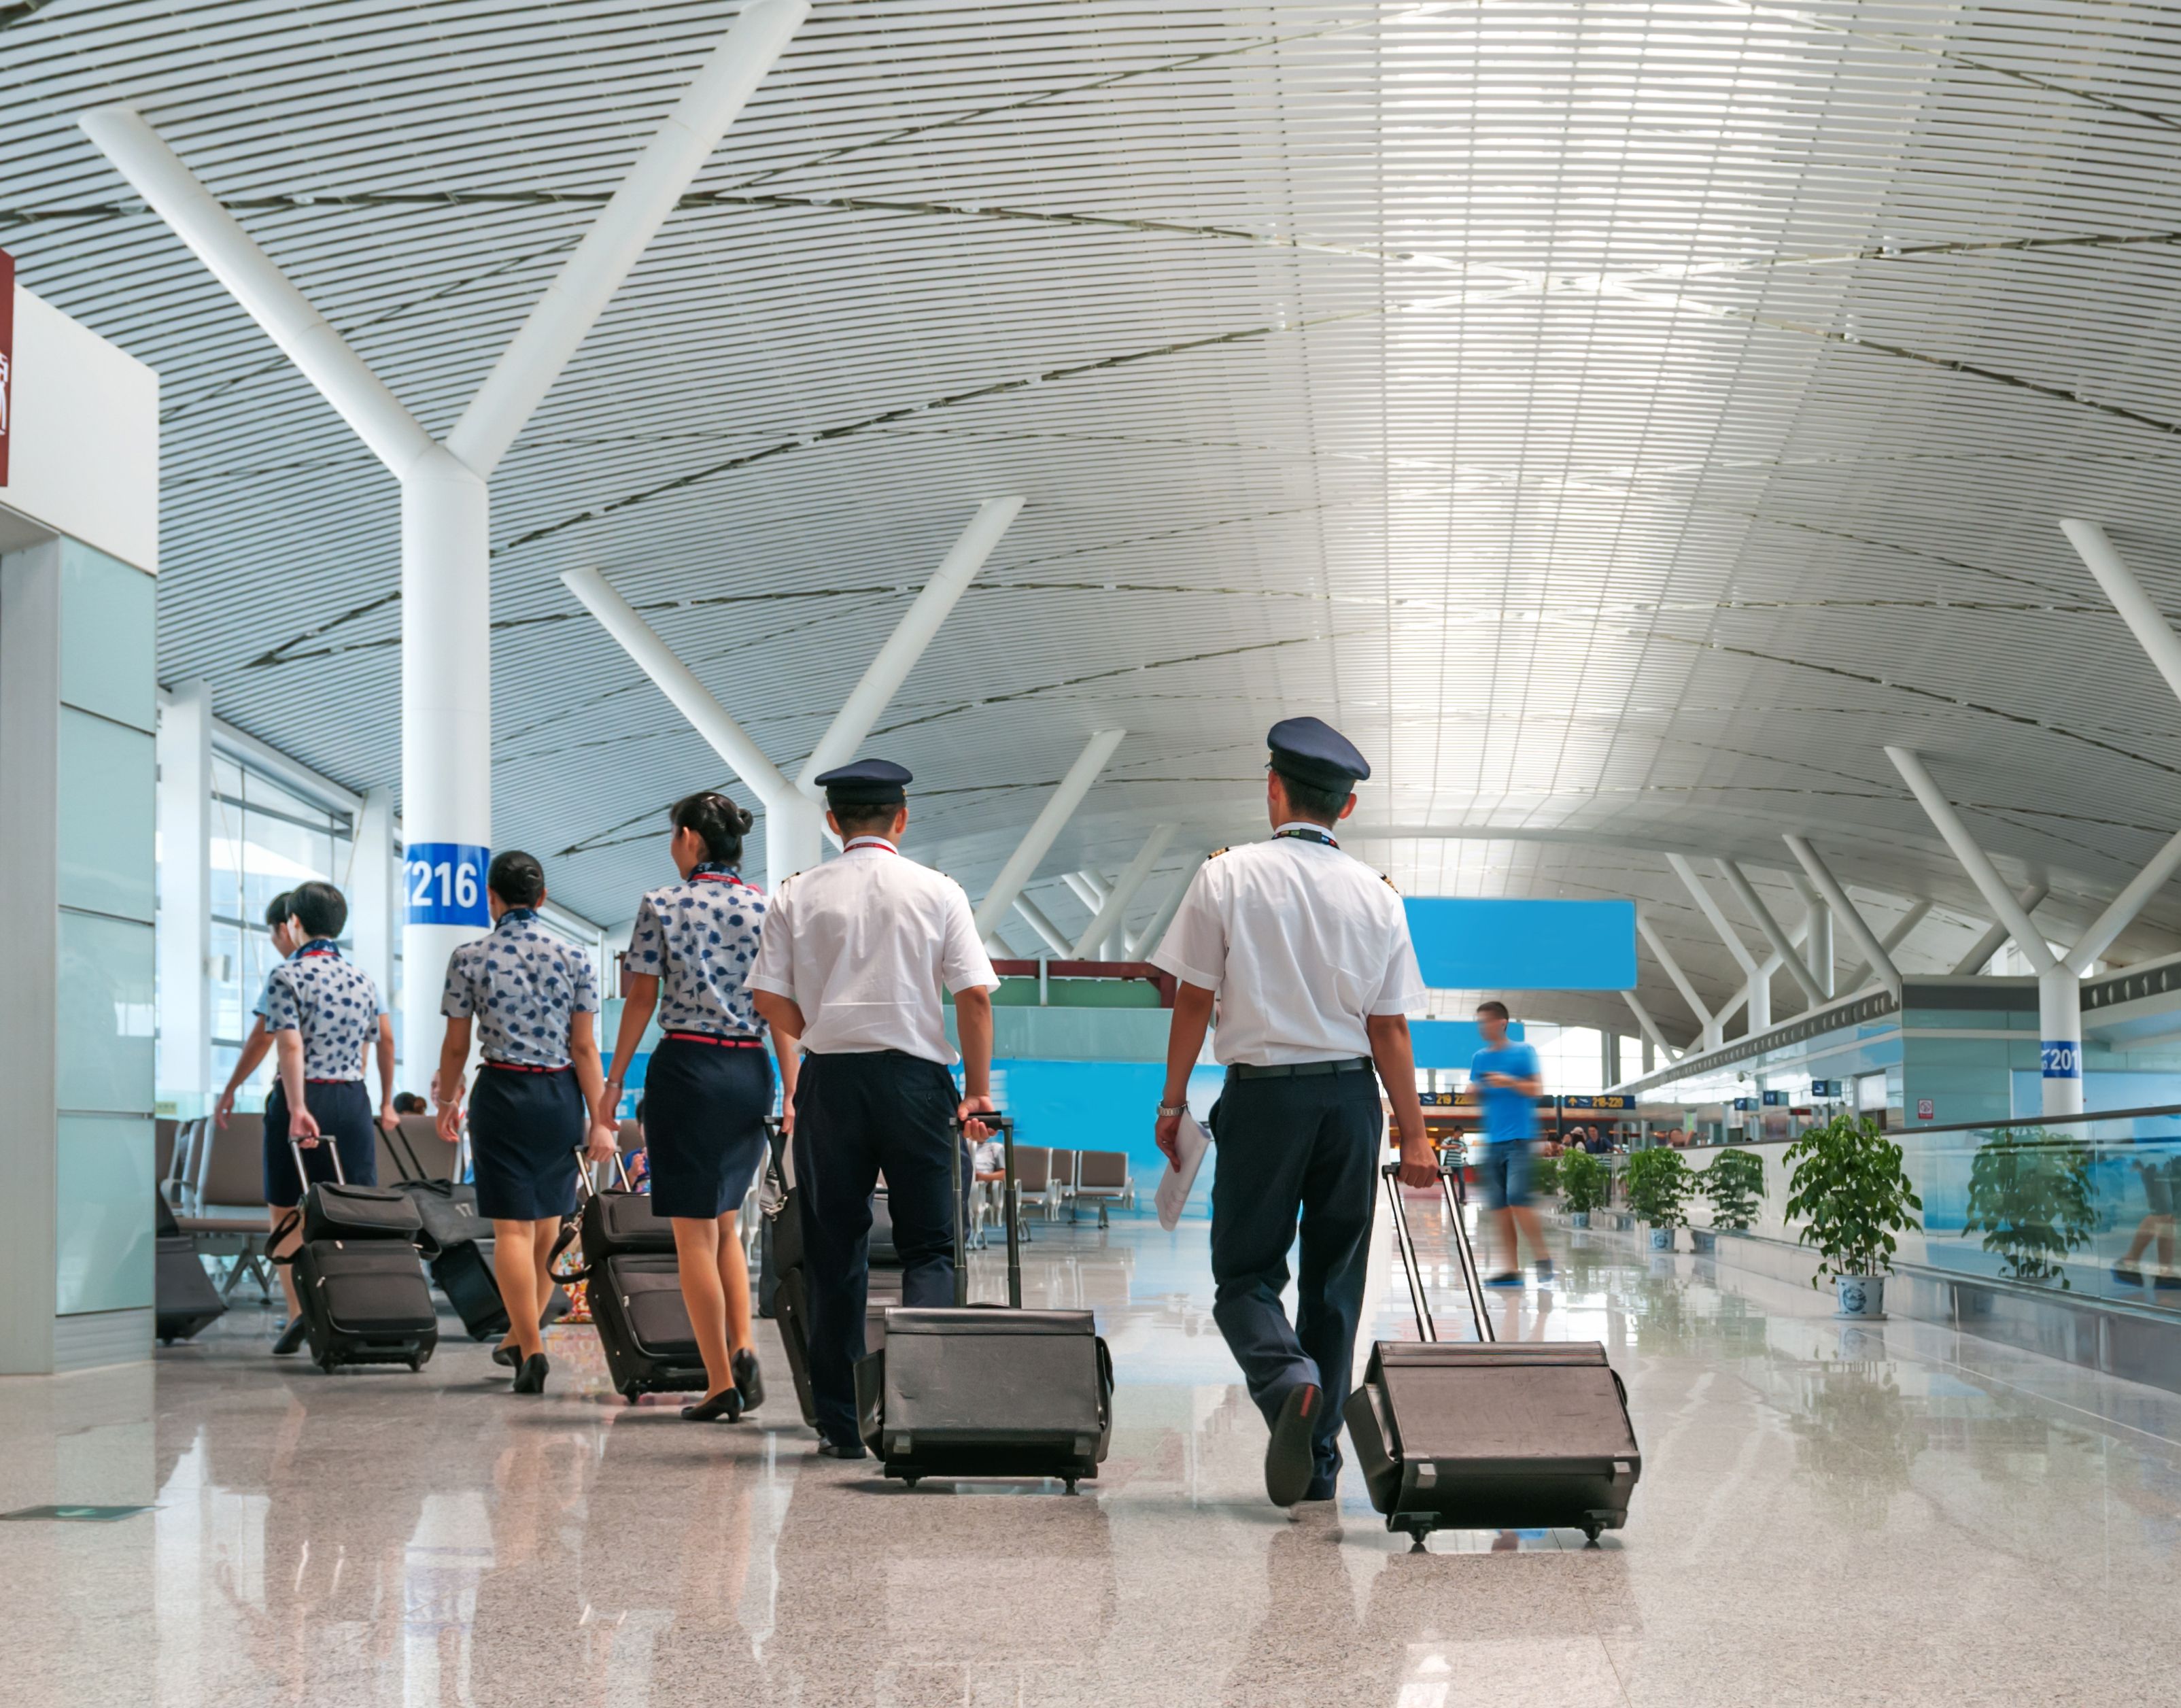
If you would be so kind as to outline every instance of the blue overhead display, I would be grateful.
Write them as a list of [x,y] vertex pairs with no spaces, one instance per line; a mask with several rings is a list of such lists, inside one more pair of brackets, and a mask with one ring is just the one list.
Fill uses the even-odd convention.
[[1411,898],[1405,904],[1424,982],[1433,988],[1488,990],[1626,990],[1637,984],[1635,907],[1632,901],[1445,898]]
[[[1473,1020],[1418,1020],[1410,1023],[1415,1064],[1419,1069],[1454,1070],[1466,1073],[1477,1053],[1484,1047],[1481,1031]],[[1512,1021],[1507,1031],[1510,1039],[1521,1041],[1525,1034],[1522,1022]]]

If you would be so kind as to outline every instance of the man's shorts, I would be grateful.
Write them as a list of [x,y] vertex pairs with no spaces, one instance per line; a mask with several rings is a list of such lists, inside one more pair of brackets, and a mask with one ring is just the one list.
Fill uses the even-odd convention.
[[1487,1142],[1477,1147],[1477,1172],[1486,1208],[1495,1210],[1528,1205],[1531,1197],[1531,1152],[1527,1141]]

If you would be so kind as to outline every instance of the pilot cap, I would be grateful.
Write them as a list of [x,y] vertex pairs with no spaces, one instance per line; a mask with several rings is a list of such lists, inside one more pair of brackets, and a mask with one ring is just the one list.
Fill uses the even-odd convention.
[[1273,769],[1306,787],[1346,793],[1355,782],[1369,778],[1372,767],[1349,740],[1317,717],[1305,716],[1284,720],[1272,727],[1266,738]]
[[836,809],[843,806],[897,806],[905,804],[905,786],[914,780],[912,773],[902,766],[882,759],[865,758],[829,771],[814,780],[825,791],[829,805]]

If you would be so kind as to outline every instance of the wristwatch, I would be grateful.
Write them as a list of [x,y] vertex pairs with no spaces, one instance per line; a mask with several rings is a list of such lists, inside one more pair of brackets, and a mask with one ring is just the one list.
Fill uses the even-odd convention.
[[1181,1115],[1189,1112],[1186,1103],[1171,1105],[1162,1103],[1157,1106],[1157,1115],[1162,1118]]

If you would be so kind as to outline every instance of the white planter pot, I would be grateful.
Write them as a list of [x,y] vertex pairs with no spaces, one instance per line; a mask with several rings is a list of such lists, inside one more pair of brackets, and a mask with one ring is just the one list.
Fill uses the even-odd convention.
[[1653,1226],[1648,1229],[1648,1241],[1650,1249],[1655,1252],[1672,1252],[1675,1248],[1676,1230],[1670,1226],[1663,1227]]
[[1884,1319],[1884,1275],[1836,1275],[1837,1315],[1856,1321],[1873,1321]]
[[1573,1229],[1586,1230],[1590,1226],[1590,1212],[1569,1212],[1567,1218],[1570,1227]]
[[1707,1229],[1691,1229],[1692,1248],[1698,1254],[1708,1254],[1715,1252],[1717,1235],[1714,1230]]

